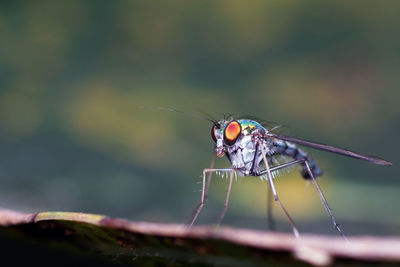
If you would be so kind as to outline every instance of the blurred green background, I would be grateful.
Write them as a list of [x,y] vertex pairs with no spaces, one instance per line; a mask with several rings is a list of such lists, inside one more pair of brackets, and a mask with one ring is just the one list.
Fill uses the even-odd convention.
[[[211,123],[194,117],[153,109],[138,109],[137,106],[168,107],[195,113],[206,112],[218,119],[225,113],[249,114],[284,125],[285,134],[352,149],[359,152],[380,156],[394,163],[392,167],[375,166],[368,163],[315,150],[307,149],[325,171],[320,183],[339,223],[346,234],[400,234],[400,171],[398,164],[400,117],[400,29],[399,2],[337,1],[333,3],[313,1],[47,1],[1,1],[0,10],[0,206],[29,212],[47,210],[78,211],[103,214],[130,219],[160,222],[183,222],[200,199],[202,169],[210,164],[213,143],[210,134]],[[307,184],[296,170],[277,179],[276,186],[281,199],[297,223],[301,232],[336,234],[312,184]],[[249,177],[240,179],[233,186],[231,202],[224,223],[233,226],[266,229],[266,182]],[[215,223],[222,208],[228,180],[213,179],[209,201],[200,216],[198,224]],[[279,231],[291,231],[279,210],[275,208]],[[217,167],[230,166],[225,158],[217,160]]]

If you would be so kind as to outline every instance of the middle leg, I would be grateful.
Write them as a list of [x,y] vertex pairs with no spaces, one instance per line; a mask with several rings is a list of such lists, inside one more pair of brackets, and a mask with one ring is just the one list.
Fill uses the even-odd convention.
[[220,225],[225,215],[228,205],[230,197],[232,185],[233,183],[234,170],[232,170],[230,177],[230,179],[227,193],[226,198],[223,209],[219,218],[217,222],[217,225]]
[[296,238],[300,237],[299,233],[291,217],[283,205],[280,201],[275,188],[271,172],[266,156],[263,146],[263,144],[259,140],[258,144],[261,150],[266,170],[272,193],[273,193],[274,199],[286,216],[292,228],[292,230]]

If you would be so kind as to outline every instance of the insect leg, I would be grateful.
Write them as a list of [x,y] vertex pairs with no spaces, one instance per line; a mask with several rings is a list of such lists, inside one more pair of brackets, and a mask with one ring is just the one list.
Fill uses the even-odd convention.
[[[212,172],[209,172],[205,189],[203,189],[204,193],[204,202],[207,201],[209,188],[211,183],[212,176]],[[200,202],[193,211],[190,216],[185,220],[184,224],[188,224],[191,220],[192,221],[196,212],[196,210],[200,208],[201,202]],[[215,151],[213,151],[212,157],[209,170],[214,168],[214,166],[216,155]],[[203,187],[204,185],[204,180],[203,182]],[[191,226],[193,223],[190,225]]]
[[206,186],[206,174],[211,172],[231,172],[234,170],[230,169],[204,169],[203,172],[202,192],[202,193],[200,202],[193,211],[190,217],[188,218],[191,220],[186,220],[185,224],[190,221],[189,227],[191,227],[194,223],[199,215],[205,203],[206,196],[205,192]]
[[[233,182],[234,170],[232,170],[228,187],[226,198],[224,205],[224,207],[219,218],[217,222],[217,225],[221,224],[222,221],[225,215],[229,202],[231,191],[232,186]],[[268,206],[268,212],[270,228],[275,229],[275,225],[274,220],[273,221],[271,210],[272,212],[272,204],[271,206],[272,201],[269,201]],[[281,168],[287,167],[289,165],[285,164],[281,164],[283,165],[276,166],[270,169],[271,172],[275,171]],[[299,162],[297,160],[295,161],[290,162],[291,164],[295,164]],[[270,191],[269,194],[269,198],[273,196],[272,195]],[[271,191],[271,190],[272,189],[268,190]],[[268,199],[271,200],[273,199]]]
[[[208,197],[208,193],[212,178],[212,172],[209,172],[209,173],[206,186],[205,189],[205,193],[204,200],[207,201]],[[212,156],[212,157],[210,165],[210,169],[213,169],[214,167],[215,160],[216,158],[216,154],[214,150]]]
[[[276,230],[275,223],[273,216],[272,209],[273,208],[272,203],[272,195],[270,186],[268,186],[267,193],[267,213],[268,229],[274,231]],[[259,145],[257,144],[255,148],[255,151],[252,165],[251,170],[252,173],[256,173],[255,169],[257,162],[258,149]]]
[[339,226],[336,222],[331,210],[329,207],[327,202],[322,191],[319,186],[312,172],[309,164],[308,161],[305,161],[304,163],[312,181],[318,192],[321,200],[326,210],[329,215],[334,227],[341,235],[347,242],[348,240],[342,231],[339,227]]
[[[268,229],[272,231],[276,231],[276,227],[274,218],[273,217],[273,207],[272,203],[273,199],[273,195],[270,186],[268,186],[267,193],[267,211],[268,225]],[[295,160],[275,166],[271,168],[270,169],[271,173],[277,170],[288,167],[295,164],[299,163],[303,163],[305,161],[302,159],[297,159],[299,160]],[[259,174],[262,175],[268,172],[265,170]]]
[[[277,166],[272,167],[269,169],[271,173],[277,170],[285,168],[298,163],[304,163],[305,160],[303,159],[298,159],[296,160],[290,161],[279,165]],[[267,174],[268,174],[268,171],[266,170],[264,170],[260,172],[259,175],[260,176]]]
[[217,225],[221,224],[222,221],[225,215],[228,205],[230,197],[232,185],[233,184],[234,170],[232,170],[230,177],[230,179],[227,193],[226,198],[224,205],[224,207],[219,218],[217,222]]
[[263,146],[261,142],[262,141],[258,141],[259,147],[260,147],[267,173],[267,175],[270,185],[274,198],[274,199],[282,210],[286,216],[290,224],[291,224],[292,230],[296,238],[299,238],[300,236],[298,231],[291,217],[280,201],[277,194],[273,181],[272,175],[269,166],[265,153]]
[[272,200],[273,195],[272,194],[271,188],[272,187],[268,186],[267,193],[267,215],[268,225],[268,229],[272,231],[276,231],[275,221],[273,217],[273,209]]
[[[274,218],[273,217],[273,204],[272,206],[273,200],[273,196],[270,185],[267,188],[267,213],[268,229],[272,231],[276,231],[276,227]],[[299,160],[295,160],[275,166],[271,168],[270,169],[271,173],[277,170],[299,163],[303,163],[305,161],[301,159]],[[267,173],[267,170],[265,170],[260,173],[260,175]]]

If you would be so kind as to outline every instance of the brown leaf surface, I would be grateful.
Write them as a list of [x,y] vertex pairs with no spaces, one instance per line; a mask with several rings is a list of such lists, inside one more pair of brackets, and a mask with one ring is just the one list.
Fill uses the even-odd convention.
[[267,264],[294,264],[301,265],[305,263],[319,265],[366,263],[400,263],[400,238],[351,237],[349,243],[338,237],[310,235],[302,235],[300,239],[296,239],[290,234],[232,228],[228,227],[198,226],[189,229],[179,224],[166,224],[143,222],[136,222],[99,215],[69,212],[43,212],[35,214],[24,214],[9,210],[0,210],[0,228],[2,233],[11,233],[10,237],[29,239],[49,247],[53,246],[71,249],[71,254],[76,250],[105,256],[117,263],[128,263],[146,265],[150,266],[155,261],[167,265],[174,266],[178,263],[187,265],[210,264],[237,266]]

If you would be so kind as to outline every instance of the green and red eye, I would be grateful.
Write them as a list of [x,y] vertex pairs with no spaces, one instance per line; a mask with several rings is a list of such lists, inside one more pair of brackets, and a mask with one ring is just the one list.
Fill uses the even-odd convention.
[[239,122],[237,121],[230,121],[225,128],[224,133],[224,142],[229,146],[234,144],[240,135],[241,133],[241,126]]

